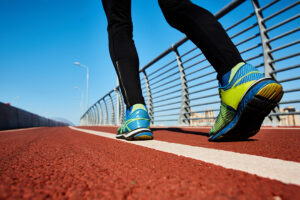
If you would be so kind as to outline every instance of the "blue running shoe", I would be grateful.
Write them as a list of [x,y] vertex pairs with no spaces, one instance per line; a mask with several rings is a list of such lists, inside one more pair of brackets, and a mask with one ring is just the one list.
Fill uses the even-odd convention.
[[283,90],[281,85],[276,81],[270,78],[265,78],[256,68],[251,65],[243,63],[239,63],[230,71],[223,76],[219,88],[219,92],[221,100],[221,106],[219,114],[214,125],[209,133],[209,140],[212,141],[237,140],[244,140],[254,135],[258,132],[265,117],[277,106],[283,95]]
[[136,140],[149,140],[153,139],[152,131],[150,129],[150,119],[146,106],[142,104],[136,104],[132,106],[131,107],[131,108],[126,111],[125,119],[125,123],[118,129],[116,137],[117,139]]

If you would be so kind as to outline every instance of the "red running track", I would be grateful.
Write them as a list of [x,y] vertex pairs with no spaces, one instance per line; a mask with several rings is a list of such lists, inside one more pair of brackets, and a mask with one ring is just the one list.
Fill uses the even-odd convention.
[[[287,184],[239,171],[228,169],[204,162],[127,143],[81,132],[72,130],[68,127],[40,128],[0,132],[0,199],[127,199],[240,199],[300,199],[300,186]],[[155,139],[179,143],[251,154],[299,162],[299,144],[300,134],[299,129],[263,130],[251,141],[243,142],[209,143],[205,137],[206,129],[200,130],[192,128],[183,129],[177,128],[169,129],[155,128],[154,133]],[[104,131],[115,131],[115,127],[89,128]]]
[[[242,153],[286,160],[300,162],[300,127],[290,128],[269,128],[271,127],[262,128],[258,134],[251,138],[247,141],[233,142],[224,142],[220,143],[212,142],[208,142],[208,133],[211,128],[177,127],[155,127],[152,128],[155,140],[158,140],[176,143],[209,148],[225,150]],[[100,131],[111,133],[115,134],[118,127],[114,126],[109,126],[105,127],[81,127],[81,128]]]

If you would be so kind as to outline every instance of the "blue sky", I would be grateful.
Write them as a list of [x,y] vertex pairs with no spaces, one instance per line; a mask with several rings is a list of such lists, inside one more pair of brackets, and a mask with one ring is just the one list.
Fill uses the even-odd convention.
[[[116,86],[116,76],[109,56],[107,35],[106,28],[107,24],[101,1],[97,0],[86,1],[82,0],[0,0],[0,26],[2,30],[0,34],[0,102],[9,102],[14,106],[48,117],[63,117],[77,124],[80,114],[80,105],[81,97],[80,90],[73,88],[77,85],[84,93],[85,101],[85,69],[72,64],[77,61],[88,66],[90,71],[89,104],[93,103],[99,98]],[[148,1],[132,0],[132,11],[134,27],[134,39],[139,53],[141,66],[145,64],[173,43],[183,37],[182,34],[168,26],[159,8],[157,1]],[[215,12],[229,1],[221,1],[213,5],[204,1],[206,7]],[[84,101],[84,110],[86,104]]]
[[[107,35],[106,28],[107,24],[104,12],[100,0],[0,0],[0,101],[5,103],[9,101],[12,105],[49,118],[58,117],[67,119],[76,124],[79,122],[80,112],[86,109],[85,94],[85,69],[72,64],[76,61],[88,66],[90,71],[89,94],[89,101],[90,105],[116,86],[116,75],[109,56]],[[169,26],[163,16],[156,0],[132,0],[132,14],[134,26],[134,38],[140,58],[141,67],[146,64],[172,44],[185,36]],[[192,1],[214,13],[230,2],[229,0],[215,1],[197,1]],[[83,108],[80,110],[81,90],[84,94]],[[74,88],[79,86],[80,90]]]

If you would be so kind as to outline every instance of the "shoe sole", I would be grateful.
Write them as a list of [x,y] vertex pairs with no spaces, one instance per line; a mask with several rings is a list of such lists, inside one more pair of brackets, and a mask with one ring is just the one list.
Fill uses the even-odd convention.
[[117,139],[125,139],[130,141],[135,140],[149,140],[153,139],[153,136],[151,130],[147,128],[138,128],[140,129],[136,129],[130,132],[119,135],[116,136]]
[[259,131],[265,117],[277,106],[283,95],[283,90],[281,85],[272,79],[262,79],[257,82],[250,87],[244,96],[239,104],[235,118],[226,126],[218,133],[210,137],[208,141],[224,141],[241,140],[245,140],[255,135]]

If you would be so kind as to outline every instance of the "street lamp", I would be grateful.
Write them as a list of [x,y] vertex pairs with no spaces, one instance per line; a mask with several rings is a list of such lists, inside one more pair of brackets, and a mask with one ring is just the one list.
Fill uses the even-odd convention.
[[86,80],[87,80],[86,86],[86,90],[87,94],[86,95],[87,109],[88,111],[88,89],[89,75],[89,70],[87,66],[85,65],[83,65],[78,62],[74,62],[74,64],[80,66],[80,67],[84,67],[87,71],[87,76]]

